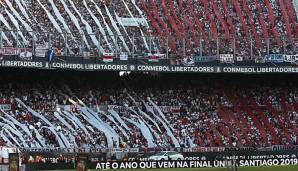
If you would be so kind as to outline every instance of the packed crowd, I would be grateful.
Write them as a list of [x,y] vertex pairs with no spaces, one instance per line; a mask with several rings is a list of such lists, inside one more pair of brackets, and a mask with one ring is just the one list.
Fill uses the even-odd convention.
[[17,147],[35,147],[40,148],[51,147],[74,148],[120,148],[192,147],[254,147],[278,145],[297,145],[298,127],[298,90],[295,84],[295,80],[275,81],[268,78],[268,82],[249,78],[237,78],[238,83],[232,84],[234,78],[215,78],[183,76],[178,80],[171,76],[152,76],[140,74],[129,75],[121,78],[112,74],[102,75],[90,74],[84,75],[68,73],[58,73],[59,77],[55,74],[29,72],[31,73],[15,73],[1,76],[0,97],[1,101],[0,124],[0,146]]
[[142,54],[149,52],[165,53],[168,44],[170,52],[187,55],[198,53],[208,56],[220,53],[232,53],[246,58],[253,56],[263,56],[268,53],[268,48],[273,53],[296,54],[298,50],[298,23],[295,9],[292,1],[274,0],[276,1],[262,0],[239,1],[215,0],[189,1],[179,0],[175,1],[167,0],[83,0],[5,0],[0,2],[0,25],[3,31],[2,40],[3,46],[32,47],[34,37],[36,41],[35,46],[48,46],[55,47],[60,54],[74,54],[78,55],[88,51],[92,55],[105,52],[113,52],[117,49],[119,53],[124,52]]

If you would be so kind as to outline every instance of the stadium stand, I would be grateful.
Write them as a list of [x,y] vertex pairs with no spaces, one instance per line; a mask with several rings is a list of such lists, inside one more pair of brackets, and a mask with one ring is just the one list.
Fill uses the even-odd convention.
[[92,148],[134,147],[139,148],[186,147],[268,147],[274,145],[283,145],[288,146],[297,145],[298,127],[298,91],[295,76],[291,78],[283,78],[283,76],[268,76],[265,81],[262,76],[206,76],[183,75],[177,81],[177,74],[159,76],[139,74],[126,75],[121,78],[114,73],[86,73],[34,71],[23,72],[6,70],[2,71],[0,98],[1,110],[0,115],[1,135],[0,144],[9,147],[31,147]]
[[[166,163],[165,168],[180,168],[179,164],[196,162],[197,167],[204,167],[204,162],[211,167],[226,167],[230,170],[237,170],[238,166],[245,166],[286,165],[298,165],[298,131],[298,80],[296,75],[289,73],[298,73],[298,0],[91,0],[0,0],[0,170],[7,170],[22,165],[22,170],[72,169],[95,164],[97,169],[101,161],[110,164],[121,162],[135,168],[132,164],[146,164]],[[159,157],[161,151],[166,158]]]
[[85,51],[95,56],[99,53],[113,52],[118,53],[122,52],[131,53],[134,49],[135,53],[154,52],[165,53],[168,45],[170,51],[182,56],[190,55],[200,52],[207,56],[215,55],[220,52],[231,53],[250,59],[268,53],[268,49],[273,53],[293,54],[298,52],[294,48],[298,43],[298,30],[297,13],[293,1],[283,0],[252,0],[248,1],[242,0],[204,0],[200,1],[190,0],[186,1],[182,0],[173,1],[169,0],[64,0],[4,0],[0,2],[1,7],[0,24],[2,31],[2,47],[21,47],[44,46],[55,47],[57,54],[80,55]]

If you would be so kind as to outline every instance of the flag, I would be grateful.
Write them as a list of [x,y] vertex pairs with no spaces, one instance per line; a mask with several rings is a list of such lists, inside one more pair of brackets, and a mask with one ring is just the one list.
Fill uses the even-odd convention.
[[48,43],[43,43],[45,44],[37,44],[35,50],[35,56],[40,57],[46,57],[46,56],[48,49]]
[[234,55],[232,54],[221,54],[219,55],[220,61],[220,63],[234,63]]
[[56,58],[55,52],[53,48],[50,48],[48,51],[47,55],[49,62],[53,62],[57,59]]
[[283,63],[284,62],[284,58],[282,54],[268,54],[270,55],[266,55],[265,58],[265,62],[276,63]]
[[90,52],[88,51],[84,51],[83,54],[83,58],[86,59],[90,59]]
[[243,61],[243,56],[237,56],[236,59],[238,61]]
[[123,51],[120,55],[120,60],[125,61],[123,60],[128,60],[128,54],[124,52]]
[[298,54],[296,55],[283,55],[284,61],[284,62],[293,63],[298,62]]
[[184,57],[182,61],[182,64],[188,66],[194,65],[195,64],[194,60],[193,55],[189,55],[191,56]]
[[265,63],[265,58],[258,56],[260,57],[256,57],[255,59],[255,63]]
[[159,62],[159,55],[150,53],[147,53],[146,55],[148,59],[149,62]]
[[32,52],[26,51],[25,52],[21,52],[20,55],[19,53],[20,59],[25,60],[32,60]]
[[113,62],[113,58],[114,54],[112,53],[103,53],[103,62]]

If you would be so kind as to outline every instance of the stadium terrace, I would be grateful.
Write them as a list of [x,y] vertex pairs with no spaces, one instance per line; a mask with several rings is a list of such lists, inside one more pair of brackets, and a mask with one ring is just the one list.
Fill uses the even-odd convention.
[[0,170],[11,171],[61,170],[80,171],[109,169],[114,170],[128,169],[130,170],[149,169],[184,171],[195,169],[202,171],[218,171],[223,168],[229,171],[253,170],[258,171],[277,170],[298,171],[298,5],[298,0],[0,0]]
[[249,4],[245,1],[241,2],[233,1],[184,1],[180,0],[174,2],[166,0],[112,1],[60,0],[56,1],[50,0],[29,1],[12,0],[14,1],[3,1],[1,5],[0,28],[0,56],[4,59],[14,56],[24,60],[29,60],[33,58],[42,58],[46,57],[54,61],[58,60],[66,56],[70,58],[96,59],[106,62],[112,62],[119,59],[125,61],[129,59],[141,60],[145,59],[151,62],[156,62],[166,59],[171,59],[177,64],[187,64],[210,62],[216,59],[223,63],[232,63],[245,61],[287,63],[297,63],[298,57],[297,5],[291,0],[282,4],[282,0],[261,2],[253,0],[253,3]]

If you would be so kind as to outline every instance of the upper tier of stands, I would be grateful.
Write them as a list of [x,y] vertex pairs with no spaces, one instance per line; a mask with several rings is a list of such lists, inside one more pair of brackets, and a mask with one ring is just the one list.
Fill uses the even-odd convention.
[[[118,51],[132,53],[132,46],[136,52],[142,53],[151,51],[165,53],[168,46],[170,51],[187,55],[198,53],[202,53],[207,56],[219,53],[231,53],[235,49],[235,54],[248,57],[264,55],[270,47],[271,53],[279,53],[290,54],[297,53],[298,39],[298,23],[293,1],[289,0],[181,0],[174,1],[169,0],[2,0],[0,4],[0,25],[3,30],[0,44],[5,47],[10,46],[26,47],[36,45],[48,44],[63,51],[67,50],[69,54],[78,54],[84,50],[92,53]],[[121,18],[130,18],[129,23],[137,22],[134,18],[138,18],[141,24],[128,28]]]

